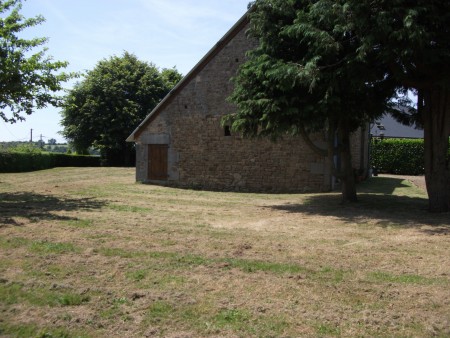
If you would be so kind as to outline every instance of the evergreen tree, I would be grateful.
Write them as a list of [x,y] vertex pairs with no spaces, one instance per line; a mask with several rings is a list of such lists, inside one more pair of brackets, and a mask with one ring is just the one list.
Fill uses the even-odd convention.
[[[410,89],[418,95],[417,114],[412,114],[411,122],[419,120],[424,129],[425,153],[425,173],[430,211],[445,212],[450,210],[450,172],[448,152],[450,135],[450,1],[430,0],[363,1],[349,0],[344,2],[352,14],[351,19],[354,23],[355,32],[361,40],[361,46],[358,51],[358,57],[364,58],[368,55],[373,55],[384,65],[386,74],[390,74],[396,81],[398,90],[404,93]],[[408,114],[402,116],[404,122]]]
[[[331,1],[312,1],[260,0],[254,3],[249,15],[251,20],[249,35],[259,41],[259,46],[253,51],[249,53],[247,62],[241,67],[235,79],[235,90],[230,99],[237,104],[238,112],[226,117],[226,121],[232,123],[232,129],[250,137],[265,136],[277,138],[287,134],[300,135],[317,153],[328,156],[334,175],[342,181],[342,191],[343,201],[357,201],[356,190],[350,150],[350,135],[372,119],[381,116],[390,105],[389,100],[393,91],[393,85],[381,70],[367,60],[355,58],[360,44],[352,31],[351,23],[341,5]],[[309,138],[309,134],[321,131],[327,134],[328,149],[318,149]],[[335,168],[333,158],[336,153],[341,156],[341,168]]]
[[336,174],[343,179],[343,200],[355,200],[355,192],[349,168],[348,137],[356,128],[388,111],[405,120],[406,115],[400,116],[393,106],[393,99],[412,90],[418,94],[418,113],[413,115],[419,116],[424,128],[425,140],[425,168],[430,211],[444,212],[450,210],[450,173],[448,153],[450,126],[450,2],[434,0],[378,0],[256,0],[251,5],[249,35],[259,40],[259,46],[249,54],[248,60],[241,68],[235,80],[236,87],[231,99],[238,107],[237,114],[229,116],[234,130],[243,132],[246,136],[267,135],[277,137],[286,133],[306,135],[310,132],[327,129],[329,143],[328,158],[335,153],[331,146],[335,136],[339,140],[338,147],[344,166],[344,171]]

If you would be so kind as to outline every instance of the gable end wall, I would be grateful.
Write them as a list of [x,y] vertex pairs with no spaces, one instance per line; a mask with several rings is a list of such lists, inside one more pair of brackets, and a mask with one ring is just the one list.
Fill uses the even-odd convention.
[[[255,43],[248,40],[243,29],[163,108],[137,137],[137,181],[148,182],[148,162],[147,145],[166,141],[169,147],[168,180],[164,182],[152,182],[184,187],[191,187],[218,190],[281,192],[328,191],[331,187],[331,181],[326,160],[312,152],[300,138],[287,138],[274,143],[264,139],[252,140],[243,139],[238,135],[226,136],[220,122],[222,116],[234,112],[236,108],[226,100],[233,88],[230,79],[235,75],[239,65],[245,60],[245,52],[254,47]],[[324,148],[324,143],[318,134],[316,142]]]

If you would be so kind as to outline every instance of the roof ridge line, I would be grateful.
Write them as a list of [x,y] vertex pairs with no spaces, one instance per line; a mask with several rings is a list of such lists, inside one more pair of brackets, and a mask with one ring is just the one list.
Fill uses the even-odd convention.
[[248,15],[249,11],[247,11],[207,53],[178,83],[159,103],[146,117],[130,135],[126,140],[128,142],[134,142],[144,129],[158,114],[164,107],[168,105],[175,96],[179,92],[213,59],[241,30],[249,21]]

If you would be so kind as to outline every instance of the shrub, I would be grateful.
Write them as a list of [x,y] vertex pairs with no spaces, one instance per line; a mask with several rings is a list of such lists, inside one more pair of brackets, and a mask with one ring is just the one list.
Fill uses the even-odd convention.
[[54,162],[54,167],[96,167],[100,166],[100,157],[97,156],[81,155],[65,154],[57,153],[48,154],[53,158]]
[[423,175],[425,171],[424,166],[424,143],[423,139],[387,139],[381,140],[377,139],[373,139],[371,145],[371,166],[377,168],[378,172],[384,173],[410,175]]
[[6,152],[0,152],[0,172],[6,173],[9,172],[26,172],[47,169],[58,167],[98,167],[100,164],[100,157],[72,155],[55,153],[48,153],[36,151],[19,152],[15,151],[8,151]]

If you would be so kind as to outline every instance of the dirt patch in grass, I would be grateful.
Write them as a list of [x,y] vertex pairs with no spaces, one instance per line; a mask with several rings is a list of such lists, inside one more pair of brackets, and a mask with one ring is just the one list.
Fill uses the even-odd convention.
[[0,336],[162,337],[333,336],[450,336],[450,215],[427,214],[425,193],[407,180],[396,177],[378,177],[359,185],[359,204],[342,206],[338,194],[301,194],[279,195],[224,193],[185,190],[136,184],[133,169],[111,168],[80,169],[66,168],[30,173],[0,175]]

